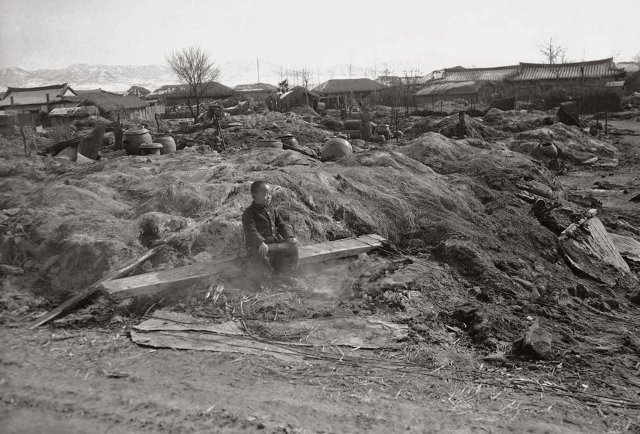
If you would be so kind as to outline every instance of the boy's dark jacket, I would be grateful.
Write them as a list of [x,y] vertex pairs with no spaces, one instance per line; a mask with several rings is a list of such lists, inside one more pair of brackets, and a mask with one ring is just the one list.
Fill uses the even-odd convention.
[[290,227],[281,220],[278,210],[271,206],[262,206],[253,202],[243,213],[242,220],[247,251],[258,247],[263,241],[267,244],[283,242],[287,239],[294,237]]

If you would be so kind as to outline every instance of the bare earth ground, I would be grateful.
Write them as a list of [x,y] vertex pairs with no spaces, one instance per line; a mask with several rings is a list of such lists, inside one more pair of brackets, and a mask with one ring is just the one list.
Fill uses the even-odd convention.
[[[637,306],[609,313],[591,309],[578,311],[566,306],[524,305],[518,308],[523,323],[530,314],[554,320],[554,332],[577,337],[563,341],[557,360],[527,361],[516,358],[496,357],[475,345],[467,333],[455,327],[429,329],[422,334],[412,333],[403,352],[348,350],[339,358],[309,352],[295,362],[285,362],[272,357],[143,348],[131,342],[128,328],[141,321],[148,306],[144,306],[140,316],[109,324],[112,311],[107,310],[104,318],[61,321],[34,331],[27,329],[29,322],[18,313],[6,315],[0,329],[0,431],[9,433],[154,432],[530,432],[566,433],[637,432],[640,428],[640,407],[627,404],[640,401],[640,348],[632,349],[624,336],[638,336],[640,325]],[[289,317],[319,315],[330,310],[334,316],[370,313],[359,304],[346,303],[337,291],[283,292],[274,288],[265,295],[297,302],[299,307],[285,312]],[[615,183],[638,182],[640,146],[637,136],[622,137],[629,159],[617,168],[571,172],[560,179],[571,191],[590,188],[597,179]],[[639,227],[638,216],[627,202],[607,197],[603,204]],[[393,321],[415,321],[408,312],[378,311]],[[613,125],[640,133],[640,122],[618,121]],[[411,267],[434,267],[433,263],[419,256],[413,257]],[[240,295],[229,295],[229,305],[236,304]],[[194,311],[187,300],[183,309]]]

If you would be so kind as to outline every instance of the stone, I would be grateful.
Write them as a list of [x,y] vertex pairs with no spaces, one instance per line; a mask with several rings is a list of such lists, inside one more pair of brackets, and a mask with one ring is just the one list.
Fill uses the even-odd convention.
[[552,359],[553,355],[552,346],[552,338],[550,334],[540,326],[538,320],[535,320],[523,337],[513,343],[513,353],[524,356],[528,358],[546,360]]

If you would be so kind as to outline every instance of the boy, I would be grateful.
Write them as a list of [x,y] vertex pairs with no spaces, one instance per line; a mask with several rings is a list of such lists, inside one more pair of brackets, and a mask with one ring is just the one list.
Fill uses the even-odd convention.
[[[272,272],[279,273],[286,271],[294,271],[297,267],[299,242],[294,236],[290,227],[283,222],[277,210],[270,206],[271,202],[271,186],[264,181],[256,181],[251,184],[252,203],[243,213],[242,220],[245,237],[250,277],[260,286],[264,283],[265,278]],[[279,245],[286,242],[286,246]]]

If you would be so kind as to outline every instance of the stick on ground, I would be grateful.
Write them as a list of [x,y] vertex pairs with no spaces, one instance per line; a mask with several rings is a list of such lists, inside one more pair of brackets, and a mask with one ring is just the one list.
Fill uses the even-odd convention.
[[159,248],[158,246],[146,252],[141,256],[133,260],[123,267],[114,271],[82,290],[59,306],[37,320],[29,328],[34,329],[68,312],[81,302],[89,297],[99,290],[102,283],[108,280],[120,278],[125,276],[131,272],[139,265],[143,263],[157,252]]

